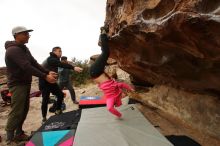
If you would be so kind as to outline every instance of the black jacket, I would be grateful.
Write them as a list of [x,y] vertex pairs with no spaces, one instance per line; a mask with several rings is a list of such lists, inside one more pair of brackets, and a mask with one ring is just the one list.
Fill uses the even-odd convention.
[[50,56],[43,62],[42,66],[47,69],[51,71],[55,71],[54,72],[58,73],[58,67],[60,67],[70,69],[74,69],[74,66],[71,65],[66,63],[62,63],[58,57],[52,52],[50,52]]
[[14,41],[7,41],[5,44],[6,53],[5,54],[5,61],[7,68],[8,86],[11,87],[17,85],[24,85],[31,84],[32,79],[32,75],[42,78],[45,78],[49,71],[43,68],[34,58],[31,54],[29,50],[26,46],[22,44],[18,44]]

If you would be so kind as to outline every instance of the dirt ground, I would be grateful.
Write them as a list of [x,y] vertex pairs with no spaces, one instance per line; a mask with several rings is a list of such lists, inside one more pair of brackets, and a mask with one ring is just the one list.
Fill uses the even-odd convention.
[[[178,120],[156,109],[151,108],[138,104],[138,107],[140,110],[144,115],[162,134],[167,135],[185,135],[195,140],[203,146],[218,146],[220,145],[219,141],[213,138],[207,136],[185,125]],[[30,109],[26,120],[23,127],[27,134],[31,134],[32,131],[36,131],[41,125],[42,118],[41,115],[41,97],[35,97],[30,99]],[[102,94],[95,84],[90,84],[83,87],[76,87],[75,89],[77,98],[79,101],[79,97],[83,95],[91,96],[102,95]],[[4,146],[6,145],[5,141],[6,137],[4,128],[7,120],[7,116],[9,112],[10,108],[10,106],[6,106],[2,107],[1,105],[0,110],[0,135],[2,138],[2,142],[0,142],[0,146]],[[70,111],[74,110],[78,108],[78,105],[72,103],[69,93],[67,91],[67,95],[65,99],[66,106],[66,110],[64,112]],[[20,145],[24,144],[22,143],[18,144],[10,144],[13,146]],[[47,117],[49,118],[50,116],[55,114],[47,112],[49,113]]]

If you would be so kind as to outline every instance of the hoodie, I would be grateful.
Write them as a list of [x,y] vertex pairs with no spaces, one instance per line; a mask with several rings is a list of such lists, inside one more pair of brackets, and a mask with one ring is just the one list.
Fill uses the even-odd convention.
[[27,85],[31,84],[32,80],[32,75],[35,76],[43,78],[45,78],[49,71],[43,68],[34,58],[31,54],[29,50],[25,45],[16,43],[15,41],[7,41],[5,44],[5,50],[6,48],[5,57],[5,61],[7,68],[8,86],[11,87],[18,85]]
[[112,98],[116,99],[121,96],[122,90],[122,89],[133,90],[131,89],[133,88],[128,85],[124,83],[115,81],[116,80],[111,79],[109,80],[108,80],[98,85],[99,88],[103,91],[106,98]]

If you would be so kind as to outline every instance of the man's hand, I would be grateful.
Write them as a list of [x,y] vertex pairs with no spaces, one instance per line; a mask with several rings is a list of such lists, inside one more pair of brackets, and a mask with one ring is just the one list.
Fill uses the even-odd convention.
[[59,74],[53,71],[51,71],[50,70],[49,75],[51,75],[55,78],[57,79],[58,75]]
[[105,34],[109,33],[109,26],[105,25],[107,26],[104,26],[100,27],[100,30],[101,34]]
[[122,92],[121,97],[122,98],[126,97],[127,95],[127,93],[126,92]]
[[135,87],[133,86],[132,85],[130,91],[134,92],[135,91]]
[[57,76],[55,76],[52,74],[48,74],[45,79],[47,82],[52,83],[56,83],[57,79]]
[[83,71],[83,68],[79,67],[74,67],[74,71],[79,72],[79,73]]

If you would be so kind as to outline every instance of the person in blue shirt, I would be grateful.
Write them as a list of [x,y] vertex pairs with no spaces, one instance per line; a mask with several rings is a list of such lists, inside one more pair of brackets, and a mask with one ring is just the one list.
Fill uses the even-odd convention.
[[[61,90],[64,90],[62,89],[67,88],[69,90],[71,97],[72,100],[74,104],[78,104],[77,100],[76,102],[76,97],[74,89],[72,85],[71,76],[72,70],[65,68],[59,67],[58,70],[58,84]],[[67,63],[68,64],[67,58],[66,56],[62,56],[61,58],[61,62],[63,63]]]

